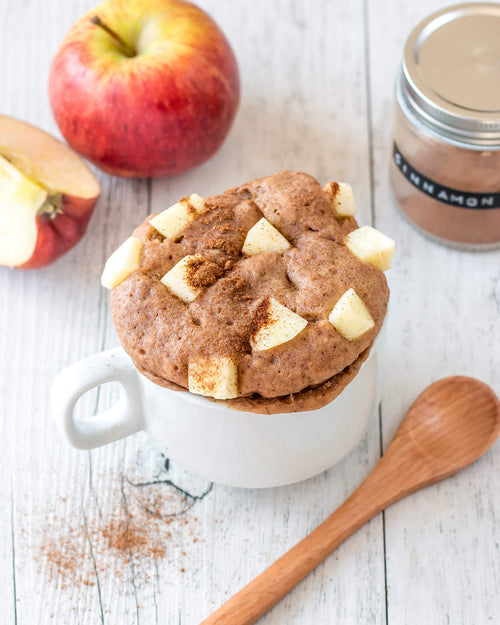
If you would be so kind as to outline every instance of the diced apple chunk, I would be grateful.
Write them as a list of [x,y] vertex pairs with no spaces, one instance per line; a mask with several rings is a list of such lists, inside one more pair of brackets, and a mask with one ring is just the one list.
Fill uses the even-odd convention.
[[243,254],[250,256],[262,253],[277,252],[282,253],[291,248],[291,244],[271,223],[262,217],[248,232],[242,250]]
[[307,321],[303,318],[278,302],[273,298],[265,298],[258,307],[255,313],[250,344],[254,351],[263,351],[279,345],[289,341],[299,334],[307,325]]
[[101,278],[101,284],[106,288],[111,289],[122,283],[129,275],[140,267],[140,259],[143,243],[135,237],[132,236],[127,239],[111,254],[106,263]]
[[185,303],[190,303],[203,292],[203,288],[193,285],[190,280],[189,266],[192,261],[201,260],[205,259],[200,255],[188,255],[183,258],[169,271],[161,278],[161,282],[175,295]]
[[364,226],[349,233],[346,237],[344,242],[347,248],[357,257],[361,260],[369,263],[381,270],[384,271],[391,267],[395,246],[395,242],[384,234],[370,226]]
[[356,215],[357,210],[351,185],[344,183],[331,182],[323,187],[324,191],[331,197],[332,207],[336,213],[338,215],[342,217],[348,217]]
[[201,395],[223,400],[230,399],[238,397],[238,373],[236,361],[228,357],[219,357],[207,358],[199,357],[190,361],[188,365],[188,384],[190,392]]
[[370,313],[362,300],[358,295],[353,288],[349,288],[341,297],[337,302],[329,315],[328,320],[343,337],[350,341],[355,340],[375,326],[374,321]]
[[193,194],[188,197],[178,202],[157,215],[150,220],[150,224],[165,237],[171,239],[176,239],[187,226],[206,210],[203,198],[197,194]]

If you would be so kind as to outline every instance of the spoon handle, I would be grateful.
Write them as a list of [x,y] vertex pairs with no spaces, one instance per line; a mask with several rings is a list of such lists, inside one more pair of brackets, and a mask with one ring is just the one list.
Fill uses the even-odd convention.
[[252,625],[301,581],[345,540],[365,523],[388,506],[411,493],[455,473],[479,458],[494,442],[500,430],[500,403],[490,388],[474,379],[455,376],[435,382],[420,395],[407,413],[385,453],[368,477],[339,508],[307,536],[270,566],[204,621],[201,625]]
[[343,504],[308,535],[277,560],[200,624],[203,625],[252,625],[285,596],[345,540],[369,520],[392,503],[434,480],[408,480],[408,465],[413,475],[427,473],[423,458],[416,454],[407,455],[396,453],[399,449],[392,444],[386,453],[366,479]]

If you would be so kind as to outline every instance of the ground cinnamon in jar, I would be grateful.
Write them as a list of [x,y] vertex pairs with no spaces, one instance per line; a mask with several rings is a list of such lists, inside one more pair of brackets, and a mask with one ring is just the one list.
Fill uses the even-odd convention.
[[406,217],[422,231],[441,242],[479,249],[500,245],[500,5],[491,3],[468,3],[447,8],[432,15],[417,25],[407,40],[402,67],[396,82],[396,105],[390,173],[392,189],[398,205]]

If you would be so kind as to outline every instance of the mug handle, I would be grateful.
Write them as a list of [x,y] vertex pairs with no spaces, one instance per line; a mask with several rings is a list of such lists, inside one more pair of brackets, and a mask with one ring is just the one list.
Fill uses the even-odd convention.
[[[92,355],[69,366],[56,376],[51,391],[51,405],[54,418],[60,431],[74,448],[87,450],[104,445],[128,436],[144,428],[142,393],[139,376],[130,359],[121,347],[118,347]],[[123,388],[120,398],[111,408],[86,418],[77,418],[74,413],[75,404],[82,395],[93,388],[112,381],[119,382]]]

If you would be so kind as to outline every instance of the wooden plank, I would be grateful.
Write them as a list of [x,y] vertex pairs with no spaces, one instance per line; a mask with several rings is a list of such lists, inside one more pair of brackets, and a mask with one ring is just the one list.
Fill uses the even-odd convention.
[[[2,557],[0,595],[1,612],[10,623],[27,622],[23,619],[26,579],[32,574],[27,570],[31,565],[25,556],[26,545],[30,538],[32,504],[40,489],[37,481],[38,463],[45,453],[41,431],[46,428],[46,393],[51,375],[47,338],[52,321],[49,309],[51,302],[50,275],[58,275],[51,269],[35,273],[16,272],[0,267],[0,279],[2,286],[1,323],[4,330],[1,334],[2,436],[2,461],[1,465],[3,504],[0,510],[0,531],[6,540],[2,542]],[[0,7],[0,56],[2,63],[1,113],[14,115],[53,131],[46,95],[46,74],[51,55],[49,37],[37,42],[34,33],[52,32],[46,6],[30,10],[4,2]],[[61,6],[60,23],[64,29],[65,11]],[[60,325],[60,316],[56,314],[55,326]],[[31,596],[35,586],[30,584]]]
[[[383,440],[387,446],[406,408],[422,389],[434,380],[453,374],[471,375],[487,382],[499,393],[500,337],[498,252],[474,253],[450,249],[432,242],[414,230],[398,213],[388,187],[387,173],[391,147],[391,116],[387,115],[393,104],[393,84],[406,37],[417,22],[437,8],[435,2],[427,0],[417,3],[389,3],[379,0],[369,5],[370,47],[376,193],[375,200],[378,227],[396,239],[398,247],[394,268],[390,273],[392,296],[385,365],[387,375],[383,398],[384,417]],[[394,506],[385,514],[389,623],[486,623],[500,621],[500,525],[500,496],[495,476],[500,463],[500,448],[497,444],[486,456],[469,469]]]
[[[13,524],[16,546],[16,623],[61,623],[102,622],[104,604],[97,585],[72,587],[50,561],[59,558],[78,548],[84,509],[94,493],[89,480],[89,455],[72,450],[57,437],[48,406],[48,392],[54,375],[67,363],[104,348],[110,324],[107,293],[99,286],[99,277],[105,259],[134,226],[138,212],[147,213],[147,183],[120,181],[100,174],[104,191],[84,240],[66,256],[48,268],[31,272],[1,270],[2,291],[9,294],[8,306],[2,306],[3,327],[10,330],[3,337],[3,353],[10,356],[2,371],[2,380],[8,392],[1,405],[9,419],[6,439],[10,453],[10,467],[6,472],[13,485]],[[2,57],[4,63],[2,112],[27,120],[57,134],[48,104],[47,91],[48,68],[59,42],[76,17],[93,4],[87,1],[68,4],[31,3],[27,6],[10,5],[3,20]],[[12,601],[12,581],[0,589],[2,606],[11,611]],[[82,400],[82,411],[94,409],[95,395]],[[82,554],[89,559],[90,546],[83,544]],[[71,531],[76,529],[76,541],[71,541]],[[108,465],[117,464],[112,453]],[[60,554],[53,543],[61,547]],[[119,448],[114,455],[120,458]]]
[[[399,255],[389,276],[393,294],[383,390],[383,438],[386,445],[410,400],[431,380],[452,373],[469,373],[490,382],[499,393],[498,309],[500,279],[496,254],[468,254],[442,248],[421,237],[398,216],[390,199],[386,174],[389,146],[393,78],[406,34],[417,19],[435,8],[429,0],[412,7],[402,2],[325,3],[314,14],[304,3],[281,0],[275,2],[208,0],[199,3],[219,22],[233,44],[242,72],[242,104],[228,141],[211,161],[184,176],[152,183],[150,207],[148,183],[101,177],[104,193],[84,241],[61,261],[37,272],[0,271],[1,289],[9,298],[0,309],[2,366],[2,440],[7,441],[0,462],[4,493],[13,485],[13,506],[5,496],[0,512],[0,531],[10,539],[1,545],[0,604],[20,624],[196,623],[314,527],[347,496],[375,464],[379,454],[379,425],[375,418],[361,446],[335,468],[300,485],[262,491],[247,491],[210,485],[170,464],[141,435],[90,454],[73,451],[58,439],[48,410],[48,390],[55,372],[73,360],[117,344],[105,292],[98,285],[104,259],[150,211],[159,210],[192,191],[207,195],[282,168],[307,170],[324,182],[332,178],[354,183],[361,224],[370,221],[374,212],[377,226],[398,240]],[[400,504],[386,514],[388,624],[419,622],[485,623],[500,620],[498,498],[494,480],[500,464],[498,445],[487,457],[462,475]],[[357,534],[262,621],[266,624],[385,623],[383,519],[379,517]],[[88,0],[30,2],[0,6],[0,63],[4,69],[0,109],[57,133],[46,97],[47,73],[55,48],[71,23],[94,3]],[[167,550],[165,558],[134,559],[106,547],[103,534],[112,519],[141,518],[141,505],[157,505],[159,497],[166,507],[160,514],[176,513],[156,529]],[[55,574],[39,546],[58,538],[67,552],[75,544],[82,559],[81,583],[68,583],[68,575]],[[117,397],[116,388],[106,388],[81,400],[81,412],[104,408]],[[12,527],[16,548],[16,597],[12,577]],[[370,145],[373,158],[374,203],[371,207]],[[369,46],[366,50],[364,20],[369,16]],[[154,482],[143,497],[144,482]]]
[[[193,191],[205,196],[284,168],[308,171],[323,182],[333,179],[353,181],[363,224],[370,220],[368,145],[364,64],[362,3],[356,2],[342,7],[326,2],[321,11],[311,13],[303,3],[285,2],[268,3],[238,2],[238,18],[231,2],[202,2],[230,37],[240,64],[243,96],[240,110],[227,142],[213,159],[197,169],[173,180],[155,181],[152,188],[152,209],[154,213]],[[203,533],[206,549],[201,556],[202,568],[188,576],[160,566],[161,585],[169,582],[177,588],[174,597],[169,593],[158,594],[159,621],[173,620],[178,611],[181,624],[198,622],[315,526],[345,498],[375,462],[379,453],[378,424],[375,419],[363,445],[335,468],[320,477],[295,486],[261,492],[216,488],[207,498],[203,515]],[[382,524],[378,518],[348,543],[261,621],[265,623],[304,623],[357,622],[384,623],[385,616]]]

